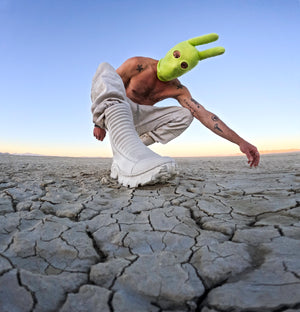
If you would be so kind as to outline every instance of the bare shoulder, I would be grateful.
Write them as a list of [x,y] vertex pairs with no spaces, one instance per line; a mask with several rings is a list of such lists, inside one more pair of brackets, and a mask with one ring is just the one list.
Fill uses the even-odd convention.
[[136,57],[132,57],[126,60],[116,71],[121,77],[124,83],[124,84],[126,88],[129,84],[132,78],[138,75],[142,72],[144,73],[146,69],[153,67],[153,64],[155,64],[155,60],[150,58],[137,56]]
[[119,72],[123,72],[125,71],[130,72],[133,74],[134,72],[138,73],[144,69],[151,64],[153,60],[151,58],[136,56],[137,57],[132,57],[126,60],[117,70],[118,74]]
[[150,63],[155,62],[155,60],[151,58],[148,57],[136,56],[134,57],[129,58],[126,62],[129,62],[133,64],[143,63],[144,64],[152,64]]
[[178,79],[175,79],[169,82],[170,86],[174,91],[174,95],[173,97],[180,101],[180,99],[186,98],[190,98],[191,96],[191,95],[187,87],[182,84],[181,83]]

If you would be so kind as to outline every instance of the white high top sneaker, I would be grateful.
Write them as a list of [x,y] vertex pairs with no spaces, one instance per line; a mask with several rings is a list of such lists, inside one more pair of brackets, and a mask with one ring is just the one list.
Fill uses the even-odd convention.
[[155,153],[143,144],[135,130],[133,123],[132,115],[130,107],[128,103],[119,99],[118,101],[113,101],[105,110],[105,125],[108,130],[113,153],[113,163],[111,169],[111,177],[118,180],[119,183],[125,186],[134,187],[141,186],[147,184],[154,184],[160,182],[165,182],[176,175],[177,171],[175,161],[169,157],[163,157]]

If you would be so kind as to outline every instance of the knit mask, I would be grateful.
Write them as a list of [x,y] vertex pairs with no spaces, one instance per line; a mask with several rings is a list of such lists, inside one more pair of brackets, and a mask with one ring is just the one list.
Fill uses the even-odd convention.
[[218,40],[218,35],[213,33],[211,34],[205,35],[193,38],[182,42],[178,44],[168,51],[164,58],[160,59],[157,66],[157,77],[162,81],[169,81],[179,77],[189,71],[196,66],[199,61],[204,59],[222,54],[226,51],[223,47],[216,47],[212,48],[202,51],[198,51],[195,46],[209,43]]

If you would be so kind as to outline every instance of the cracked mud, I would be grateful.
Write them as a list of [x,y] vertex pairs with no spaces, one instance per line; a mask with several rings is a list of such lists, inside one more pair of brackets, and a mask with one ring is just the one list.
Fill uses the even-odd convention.
[[0,156],[0,311],[109,311],[162,311],[194,311],[198,312],[235,311],[294,312],[300,310],[300,153],[263,156],[260,168],[251,169],[246,166],[245,159],[241,157],[178,159],[180,172],[177,178],[167,184],[131,189],[121,187],[109,177],[110,159],[87,159],[42,157]]

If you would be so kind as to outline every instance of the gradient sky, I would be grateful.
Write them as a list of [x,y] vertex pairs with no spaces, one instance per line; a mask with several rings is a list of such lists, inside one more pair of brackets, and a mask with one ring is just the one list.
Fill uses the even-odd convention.
[[[224,55],[203,61],[192,71],[181,77],[181,83],[188,87],[193,97],[207,109],[218,115],[224,122],[241,136],[262,150],[300,149],[300,68],[299,64],[300,46],[299,36],[300,24],[300,2],[296,0],[225,0],[166,1],[82,0],[0,0],[0,152],[19,153],[30,153],[65,156],[111,156],[108,136],[102,144],[92,136],[93,128],[90,97],[91,80],[99,63],[108,62],[116,68],[131,56],[144,56],[159,59],[173,46],[179,42],[197,36],[213,32],[219,33],[219,40],[203,47],[224,46],[226,50]],[[166,145],[154,144],[153,149],[165,155],[176,156],[224,155],[239,153],[238,146],[218,137],[203,126],[199,121],[195,120],[190,127],[178,138]],[[169,99],[157,105],[178,105],[175,100]]]

